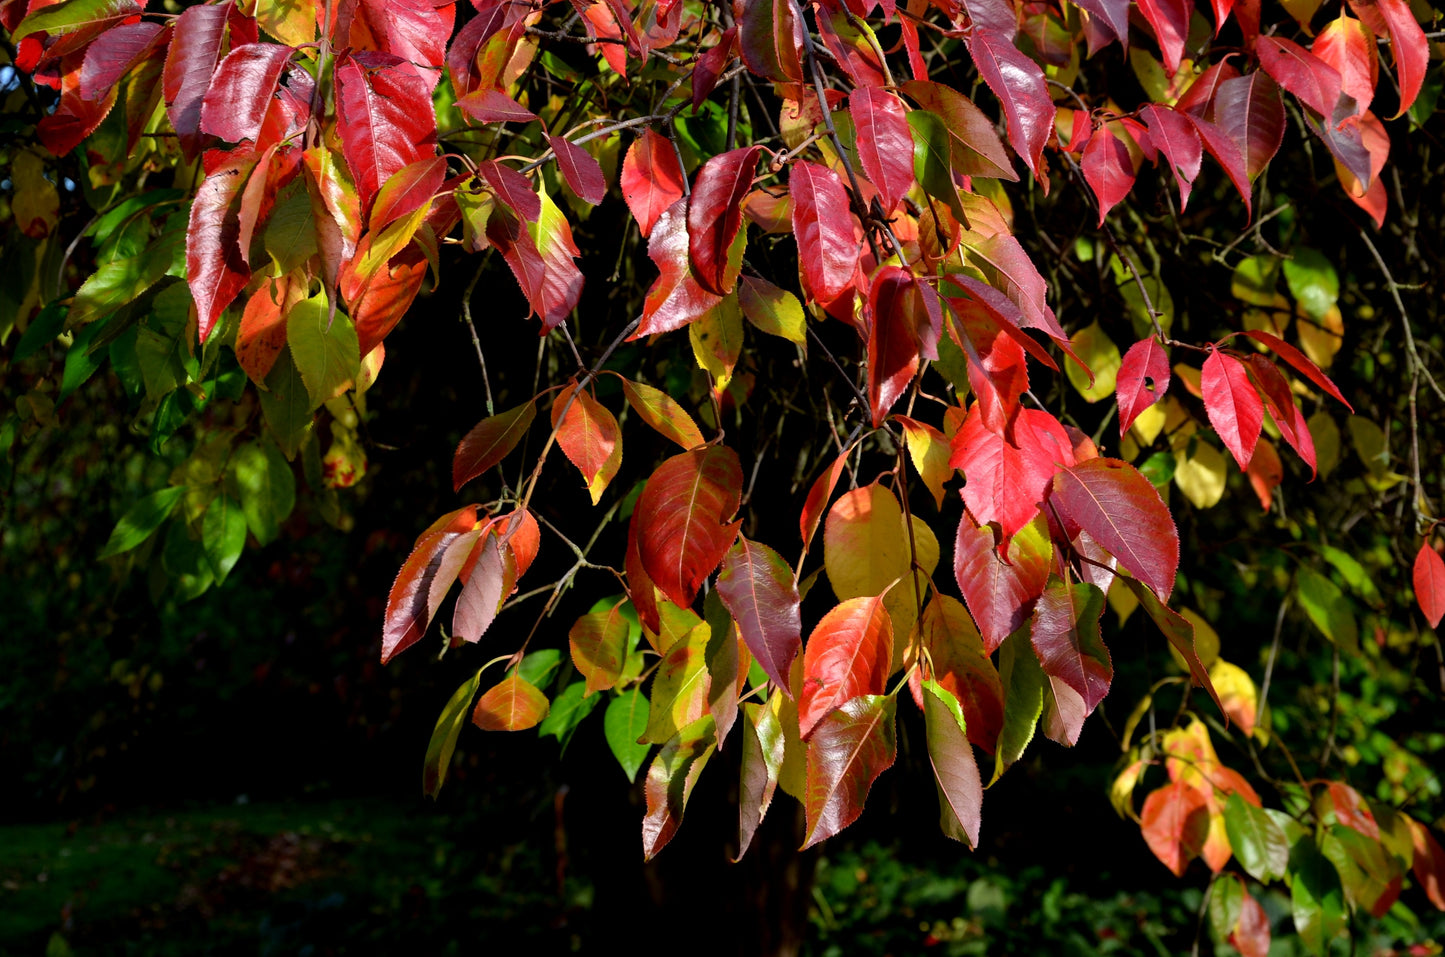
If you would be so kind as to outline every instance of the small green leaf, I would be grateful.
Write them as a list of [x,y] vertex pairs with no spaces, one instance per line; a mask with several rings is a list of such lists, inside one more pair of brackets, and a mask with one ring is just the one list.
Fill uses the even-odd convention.
[[265,380],[266,389],[258,393],[264,418],[279,447],[288,460],[294,459],[311,430],[313,422],[311,399],[304,382],[288,352],[282,351]]
[[1296,593],[1301,605],[1310,619],[1325,637],[1343,650],[1353,650],[1358,647],[1358,624],[1347,599],[1340,588],[1330,579],[1308,567],[1302,567],[1298,571]]
[[237,490],[246,524],[259,543],[264,546],[277,538],[281,524],[289,517],[295,502],[295,476],[278,448],[269,443],[252,442],[236,450],[230,461],[229,473]]
[[423,791],[428,797],[436,798],[443,784],[461,730],[465,725],[468,712],[479,686],[482,672],[480,668],[470,679],[462,684],[450,698],[438,718],[428,746],[424,762],[423,779]]
[[1038,720],[1043,712],[1046,678],[1031,645],[1029,631],[1026,625],[1005,639],[999,650],[999,673],[1005,693],[1004,725],[999,737],[994,774],[990,784],[998,780],[1004,771],[1020,758],[1034,736]]
[[552,735],[565,746],[572,733],[580,723],[595,707],[600,700],[601,696],[584,697],[585,689],[585,682],[577,681],[567,686],[552,703],[549,713],[538,726],[538,732],[540,736]]
[[199,372],[199,367],[188,346],[187,329],[193,300],[188,286],[177,282],[156,295],[151,307],[139,320],[136,333],[135,354],[147,394],[152,400],[158,399],[186,382]]
[[949,128],[939,116],[925,109],[913,109],[906,114],[914,145],[914,172],[917,180],[927,194],[946,204],[957,222],[966,225],[969,221],[954,181]]
[[[1224,873],[1215,881],[1209,892],[1208,910],[1212,935],[1217,944],[1221,944],[1228,940],[1239,920],[1246,892],[1243,882],[1233,873]],[[1221,952],[1220,948],[1216,946],[1216,952]]]
[[1231,295],[1247,304],[1265,307],[1272,307],[1276,304],[1277,282],[1280,269],[1280,260],[1273,256],[1255,256],[1244,260],[1235,268],[1231,282]]
[[154,533],[171,513],[184,495],[185,487],[175,486],[157,491],[139,500],[119,520],[99,556],[105,558],[126,552],[140,545]]
[[1306,247],[1297,247],[1292,252],[1292,257],[1283,261],[1283,269],[1290,292],[1306,315],[1318,321],[1337,303],[1340,285],[1338,275],[1328,260],[1317,250]]
[[225,494],[215,496],[208,508],[202,522],[202,542],[205,556],[217,583],[223,583],[230,571],[236,564],[244,547],[247,530],[247,522],[238,503]]
[[1295,842],[1290,854],[1291,896],[1292,912],[1296,931],[1309,951],[1322,957],[1329,954],[1332,942],[1343,935],[1347,935],[1343,891],[1338,873],[1331,863],[1320,851],[1309,835]]
[[546,685],[552,673],[562,662],[562,652],[558,649],[542,649],[527,654],[515,670],[525,680],[539,689],[545,691]]
[[630,782],[634,781],[650,750],[650,745],[637,743],[646,729],[650,704],[648,700],[639,689],[634,688],[613,698],[604,715],[604,734],[609,747]]
[[1230,793],[1224,812],[1226,831],[1230,845],[1244,870],[1255,879],[1265,883],[1285,876],[1289,858],[1289,845],[1284,834],[1265,811],[1244,800],[1238,792]]
[[311,399],[310,412],[343,392],[356,378],[359,372],[359,345],[356,331],[349,318],[339,312],[332,313],[324,290],[294,306],[287,319],[287,337],[292,359]]
[[19,361],[31,357],[57,337],[64,327],[68,313],[68,309],[57,301],[53,301],[45,306],[42,310],[29,324],[20,339],[13,356],[13,361]]
[[276,275],[283,276],[304,263],[317,252],[316,231],[310,198],[304,188],[294,188],[276,203],[264,233],[264,245],[275,266]]

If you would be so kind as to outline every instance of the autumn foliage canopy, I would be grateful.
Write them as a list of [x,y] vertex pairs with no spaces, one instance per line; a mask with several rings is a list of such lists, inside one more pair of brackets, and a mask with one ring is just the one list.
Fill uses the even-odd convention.
[[[8,249],[33,260],[1,323],[16,362],[57,350],[61,401],[107,364],[133,398],[153,449],[195,432],[190,463],[122,516],[102,555],[159,561],[180,599],[222,582],[247,546],[271,542],[296,505],[298,477],[324,513],[367,473],[367,402],[383,402],[389,335],[443,283],[460,283],[487,414],[459,440],[450,469],[457,508],[415,520],[421,531],[386,600],[381,662],[421,644],[479,657],[436,724],[423,786],[436,794],[465,726],[570,736],[600,703],[606,741],[631,779],[645,768],[644,855],[658,854],[677,831],[694,785],[719,748],[740,749],[740,855],[781,791],[806,809],[806,847],[856,821],[875,780],[896,761],[899,709],[921,710],[944,834],[977,846],[987,787],[1019,760],[1037,734],[1072,746],[1113,683],[1112,618],[1150,621],[1165,692],[1183,696],[1172,723],[1146,697],[1124,728],[1115,804],[1176,876],[1198,858],[1214,873],[1214,931],[1247,955],[1266,952],[1271,925],[1249,887],[1283,881],[1306,945],[1323,951],[1353,911],[1384,915],[1404,889],[1445,910],[1445,853],[1425,822],[1328,774],[1306,780],[1272,727],[1256,661],[1229,662],[1180,563],[1211,539],[1197,517],[1222,499],[1286,522],[1282,494],[1342,467],[1340,427],[1360,400],[1332,370],[1347,333],[1335,265],[1302,241],[1277,251],[1260,230],[1277,215],[1272,164],[1298,163],[1370,252],[1391,217],[1419,215],[1391,165],[1441,92],[1424,5],[1400,1],[1122,0],[593,0],[252,0],[150,8],[140,0],[4,0],[13,64],[39,96],[32,143],[11,155]],[[1319,550],[1263,578],[1326,639],[1325,656],[1400,639],[1428,649],[1445,610],[1445,578],[1428,492],[1439,476],[1418,411],[1439,392],[1401,304],[1412,474],[1389,470],[1388,412],[1349,418],[1348,435],[1365,464],[1355,492],[1402,501],[1382,537],[1416,557],[1384,599],[1358,592],[1356,559]],[[1194,276],[1226,267],[1213,315],[1176,309],[1164,278],[1190,242],[1207,247]],[[500,355],[489,328],[524,321],[483,306],[516,288],[550,352],[530,385],[531,351]],[[1217,741],[1294,770],[1266,782],[1221,759]],[[550,611],[574,587],[595,605],[549,641]],[[576,556],[561,579],[533,589],[526,573],[547,549]]]

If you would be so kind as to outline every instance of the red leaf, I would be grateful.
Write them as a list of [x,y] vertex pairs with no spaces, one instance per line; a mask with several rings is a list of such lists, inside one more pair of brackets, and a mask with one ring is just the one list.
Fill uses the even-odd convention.
[[1179,539],[1168,509],[1151,483],[1131,465],[1116,459],[1094,458],[1056,473],[1049,501],[1067,528],[1072,524],[1083,529],[1164,602],[1171,593],[1179,562]]
[[546,333],[565,321],[579,301],[584,280],[574,261],[580,253],[574,242],[569,224],[558,208],[548,199],[535,223],[523,223],[508,209],[498,206],[494,208],[486,227],[487,238],[500,252],[517,280],[532,310],[542,320],[542,332]]
[[789,682],[790,667],[801,646],[800,597],[791,570],[779,554],[766,546],[739,536],[724,558],[716,587],[720,598],[737,625],[738,631],[757,662],[777,687],[790,697]]
[[231,3],[216,5],[202,5],[190,6],[183,10],[176,22],[163,73],[163,89],[167,115],[183,149],[188,158],[193,158],[200,150],[200,123],[203,99],[215,73]]
[[1183,0],[1140,0],[1139,9],[1149,23],[1159,44],[1167,73],[1172,76],[1178,71],[1188,34],[1193,5]]
[[478,701],[472,716],[473,723],[483,730],[496,731],[519,731],[534,727],[545,717],[549,710],[549,703],[541,691],[521,677],[519,673],[513,672],[497,685],[487,691]]
[[627,592],[643,626],[651,635],[660,632],[660,615],[653,583],[642,563],[640,546],[641,534],[641,517],[635,507],[629,523],[627,551],[624,560],[624,568],[627,578]]
[[[1093,15],[1123,47],[1128,45],[1128,22],[1129,6],[1126,0],[1082,0],[1079,6]],[[1090,53],[1096,52],[1091,46]]]
[[1322,372],[1316,364],[1296,348],[1271,334],[1255,330],[1248,330],[1243,333],[1268,347],[1327,393],[1342,403],[1353,413],[1353,408],[1329,377]]
[[858,262],[860,248],[855,236],[848,196],[837,174],[831,170],[806,161],[799,161],[791,165],[789,185],[792,199],[792,227],[798,243],[800,271],[803,287],[811,299],[820,302],[831,302],[851,287]]
[[251,273],[238,242],[240,224],[235,205],[254,162],[254,157],[240,160],[211,172],[199,188],[191,208],[187,233],[187,279],[197,308],[200,342],[206,341],[224,310],[247,285]]
[[357,330],[360,355],[364,356],[377,347],[404,316],[419,292],[427,269],[427,261],[417,242],[412,242],[391,257],[387,264],[359,282],[350,266],[360,262],[360,256],[348,264],[339,277],[341,288]]
[[960,522],[955,544],[954,569],[960,591],[979,630],[985,654],[992,654],[1010,634],[1023,625],[1048,580],[1051,550],[1029,547],[1035,543],[1016,536],[1009,542],[1007,563],[999,556],[994,530],[988,526],[980,526],[966,512]]
[[[507,564],[505,552],[511,551],[510,546],[499,546],[497,535],[488,533],[474,547],[459,575],[464,584],[455,604],[451,634],[468,642],[478,642],[497,615],[506,592]],[[524,568],[518,559],[515,564],[522,569],[513,573],[519,577]]]
[[1350,0],[1350,6],[1375,34],[1385,33],[1389,35],[1401,92],[1400,106],[1395,116],[1402,115],[1412,105],[1419,93],[1429,64],[1429,42],[1405,0]]
[[1252,215],[1251,185],[1240,149],[1217,125],[1188,113],[1191,122],[1200,137],[1205,148],[1224,170],[1244,201],[1248,215]]
[[738,31],[739,48],[744,62],[751,73],[781,83],[800,83],[804,80],[802,67],[803,25],[792,0],[734,0],[733,8]]
[[1410,830],[1413,848],[1412,873],[1430,901],[1438,910],[1445,911],[1445,851],[1426,826],[1401,813]]
[[304,296],[305,283],[284,277],[265,280],[260,288],[253,292],[246,304],[237,335],[235,352],[238,362],[254,383],[262,383],[280,354],[287,346],[286,319],[292,306]]
[[399,170],[388,179],[378,192],[374,202],[369,221],[371,230],[374,234],[390,223],[411,213],[431,201],[442,188],[446,174],[446,161],[441,157],[433,156],[416,161]]
[[[621,439],[616,419],[585,390],[576,391],[570,403],[564,397],[566,392],[561,393],[552,407],[551,418],[552,425],[557,434],[557,442],[568,459],[581,472],[584,482],[592,489]],[[597,501],[600,489],[593,491],[593,503]]]
[[1116,392],[1119,409],[1120,433],[1122,438],[1139,414],[1163,398],[1169,388],[1171,372],[1167,354],[1158,341],[1151,337],[1135,343],[1125,354],[1116,377]]
[[861,814],[873,781],[894,762],[896,755],[894,720],[896,697],[873,695],[853,699],[820,721],[807,747],[805,848],[824,840],[851,824]]
[[1240,75],[1238,70],[1226,59],[1213,65],[1195,80],[1184,92],[1175,103],[1174,108],[1177,112],[1186,113],[1196,118],[1208,120],[1212,119],[1214,98],[1220,83]]
[[[1312,435],[1300,410],[1295,402],[1291,388],[1276,366],[1262,355],[1250,355],[1249,366],[1254,376],[1265,405],[1282,436],[1311,468],[1313,476],[1316,470],[1316,456]],[[1279,461],[1276,454],[1275,465]]]
[[924,283],[917,281],[909,271],[897,266],[886,266],[876,274],[870,291],[869,306],[873,316],[868,349],[868,389],[874,427],[880,427],[892,406],[907,388],[919,368],[920,357],[937,359],[936,345],[941,329],[941,313],[935,292]]
[[1245,172],[1251,181],[1257,178],[1277,152],[1283,139],[1285,115],[1278,87],[1268,74],[1262,71],[1256,71],[1248,75],[1223,81],[1219,85],[1215,100],[1216,125],[1237,145],[1241,155]]
[[811,487],[800,515],[800,532],[805,553],[808,547],[846,464],[851,449],[837,457],[827,470],[820,474]]
[[399,572],[389,594],[385,617],[381,660],[383,664],[421,638],[446,592],[457,577],[479,533],[474,527],[476,523],[476,506],[467,506],[442,517],[419,537],[413,550]]
[[684,196],[684,176],[671,141],[649,128],[645,129],[629,149],[624,160],[621,173],[621,186],[624,198],[637,221],[643,237],[649,237],[656,223],[665,212]]
[[1145,800],[1141,815],[1141,825],[1144,838],[1156,857],[1178,877],[1182,875],[1189,862],[1202,852],[1209,826],[1209,816],[1205,796],[1180,779],[1154,791]]
[[1264,909],[1252,895],[1246,893],[1243,897],[1239,919],[1227,939],[1229,944],[1239,950],[1243,957],[1267,957],[1270,947],[1271,937],[1270,922]]
[[753,146],[734,150],[712,157],[699,170],[687,208],[687,227],[690,258],[695,278],[704,290],[720,295],[729,293],[736,279],[728,276],[728,254],[742,222],[741,202],[750,188],[760,146]]
[[1309,50],[1340,74],[1343,92],[1354,100],[1357,114],[1369,109],[1374,97],[1378,75],[1378,51],[1372,32],[1360,21],[1341,11],[1340,16],[1319,32]]
[[1187,205],[1193,183],[1200,170],[1202,161],[1202,145],[1198,134],[1188,119],[1183,115],[1170,108],[1149,103],[1141,111],[1141,116],[1146,125],[1152,142],[1167,159],[1181,194],[1181,212]]
[[800,734],[806,741],[824,718],[856,697],[883,694],[892,662],[893,638],[892,623],[882,595],[848,599],[829,611],[813,630],[805,646],[803,664],[803,682],[798,701]]
[[256,141],[282,72],[294,51],[291,47],[272,43],[252,43],[233,49],[220,64],[203,98],[200,116],[200,130],[229,142]]
[[923,646],[928,649],[931,668],[928,677],[956,696],[966,720],[967,740],[992,754],[1003,725],[1004,707],[1004,691],[999,674],[986,652],[981,634],[962,604],[952,597],[936,594],[923,611],[919,626]]
[[525,221],[534,222],[540,218],[542,211],[541,199],[533,189],[531,183],[524,174],[494,161],[483,161],[478,164],[477,172],[488,184],[500,199]]
[[1289,40],[1273,36],[1264,36],[1258,41],[1257,50],[1262,68],[1283,87],[1295,95],[1300,102],[1331,123],[1342,91],[1341,77],[1337,71],[1312,53]]
[[869,180],[878,190],[884,212],[890,213],[914,183],[913,149],[912,134],[907,121],[907,108],[897,96],[875,87],[858,87],[849,96],[849,110],[854,122],[859,159]]
[[436,120],[428,87],[400,57],[376,51],[341,55],[335,67],[337,122],[343,153],[354,178],[363,211],[368,209],[376,192],[390,176],[407,165],[434,155],[436,146]]
[[[1010,235],[1002,235],[976,242],[966,240],[970,263],[977,266],[988,280],[986,284],[962,272],[949,275],[949,281],[963,288],[1009,331],[1008,327],[1037,329],[1049,335],[1067,355],[1073,356],[1069,340],[1046,301],[1047,284],[1015,238]],[[1049,356],[1026,336],[1014,335],[1015,339],[1049,368],[1057,370],[1057,366]]]
[[[1252,457],[1246,473],[1252,487],[1260,501],[1262,510],[1268,512],[1272,504],[1273,490],[1281,484],[1284,477],[1283,465],[1275,446],[1266,438],[1261,438]],[[1247,718],[1240,715],[1232,715],[1235,721],[1243,726],[1251,722],[1253,717],[1252,712]],[[1247,726],[1244,731],[1250,732]]]
[[627,651],[628,623],[622,614],[620,603],[610,608],[591,612],[578,618],[569,632],[569,647],[572,661],[586,682],[584,696],[613,688],[620,679]]
[[1210,422],[1243,471],[1247,468],[1260,434],[1263,416],[1263,404],[1250,379],[1246,367],[1240,360],[1213,348],[1203,364],[1201,384],[1205,406]]
[[1379,841],[1381,835],[1377,821],[1364,799],[1356,790],[1341,782],[1330,781],[1327,788],[1329,797],[1339,824],[1353,829],[1368,839]]
[[1032,644],[1045,674],[1062,682],[1082,698],[1082,715],[1087,717],[1107,693],[1113,676],[1111,660],[1100,634],[1099,620],[1104,607],[1104,595],[1100,589],[1088,583],[1067,584],[1054,577],[1035,604],[1031,633]]
[[158,47],[164,27],[159,23],[139,22],[109,27],[87,47],[79,74],[79,93],[83,99],[91,100],[103,98],[133,68],[151,55]]
[[453,468],[454,489],[458,490],[468,482],[484,473],[499,462],[520,443],[535,415],[535,399],[526,403],[484,419],[462,439],[455,454]]
[[536,115],[502,91],[493,89],[478,89],[457,100],[456,105],[465,115],[474,121],[481,124],[516,122],[529,122],[539,119]]
[[647,810],[642,826],[642,839],[645,859],[650,860],[671,840],[680,824],[690,794],[704,766],[716,747],[716,731],[711,717],[705,717],[686,727],[664,744],[649,769],[644,788]]
[[726,524],[738,507],[743,477],[736,453],[726,446],[714,446],[669,457],[653,472],[637,502],[640,559],[648,577],[667,598],[683,609],[691,606],[700,583],[718,566],[737,534],[738,523]]
[[632,339],[682,328],[704,315],[721,301],[721,297],[703,289],[696,279],[689,256],[689,237],[686,217],[687,199],[680,199],[658,217],[648,243],[648,255],[662,273],[648,291],[641,321]]
[[547,141],[556,154],[558,167],[569,188],[583,201],[594,206],[600,203],[606,194],[606,183],[600,163],[584,150],[561,137],[549,136]]
[[1435,551],[1427,537],[1416,557],[1413,567],[1413,586],[1418,604],[1425,618],[1432,628],[1438,627],[1445,614],[1445,560]]
[[959,727],[957,705],[950,700],[951,693],[933,681],[924,681],[922,688],[928,751],[940,800],[941,826],[944,834],[977,846],[981,826],[982,782],[967,732],[972,730],[965,715],[964,727]]
[[1002,103],[1007,119],[1009,141],[1038,179],[1042,179],[1042,151],[1053,129],[1056,110],[1050,97],[1042,70],[1035,62],[1016,48],[1007,36],[987,30],[976,29],[968,43],[969,51],[983,79]]
[[977,402],[970,409],[962,427],[953,439],[949,466],[963,470],[966,481],[962,494],[966,505],[980,524],[999,522],[1006,540],[1033,519],[1046,496],[1050,480],[1058,468],[1073,465],[1072,442],[1052,414],[1039,410],[1020,409],[1001,432],[990,430],[984,422]]
[[1094,132],[1084,150],[1082,161],[1084,176],[1098,199],[1100,226],[1111,208],[1127,196],[1135,183],[1135,173],[1132,160],[1126,147],[1106,125],[1101,125]]
[[736,24],[725,30],[716,44],[710,47],[699,56],[693,69],[691,99],[695,112],[711,94],[719,81],[722,73],[733,58],[736,45],[737,28]]

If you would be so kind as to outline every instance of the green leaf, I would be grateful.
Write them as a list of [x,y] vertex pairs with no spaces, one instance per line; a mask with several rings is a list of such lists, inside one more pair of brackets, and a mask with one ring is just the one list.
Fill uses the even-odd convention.
[[184,603],[201,595],[213,584],[214,578],[200,538],[192,538],[190,529],[184,521],[176,520],[168,527],[162,553],[162,565],[169,576],[173,595],[177,603]]
[[44,31],[54,38],[92,25],[101,24],[134,11],[134,6],[121,0],[64,0],[59,3],[39,9],[21,21],[10,41],[15,44],[33,33]]
[[1319,546],[1322,557],[1334,567],[1353,591],[1372,606],[1381,607],[1384,602],[1367,569],[1352,555],[1338,548],[1328,545]]
[[157,491],[137,501],[119,520],[99,556],[105,558],[126,552],[140,545],[154,533],[171,513],[184,495],[185,487],[174,486]]
[[1298,572],[1296,592],[1299,602],[1312,622],[1327,639],[1343,650],[1355,650],[1358,646],[1358,628],[1355,616],[1347,599],[1340,588],[1330,579],[1308,567],[1301,567]]
[[539,689],[545,691],[546,685],[552,673],[562,662],[562,652],[558,649],[542,649],[527,654],[515,670],[522,678]]
[[1307,316],[1320,321],[1337,302],[1340,288],[1339,279],[1334,268],[1320,251],[1306,247],[1296,247],[1292,252],[1292,257],[1283,261],[1283,271],[1291,294]]
[[604,733],[608,746],[630,782],[635,781],[637,773],[645,761],[651,746],[637,741],[646,730],[649,711],[649,701],[637,687],[613,697],[604,715]]
[[331,313],[325,290],[295,305],[287,319],[287,337],[292,359],[311,401],[308,414],[329,399],[341,394],[358,377],[360,360],[358,337],[351,320],[340,312]]
[[1289,864],[1292,912],[1296,930],[1305,946],[1312,953],[1327,957],[1331,942],[1347,933],[1342,885],[1335,868],[1316,846],[1312,837],[1307,836],[1297,841],[1291,851]]
[[1258,881],[1265,883],[1285,876],[1289,858],[1289,845],[1284,834],[1265,811],[1244,800],[1237,791],[1229,795],[1224,812],[1225,826],[1230,845],[1244,870]]
[[290,514],[295,505],[295,476],[279,449],[269,443],[252,442],[236,450],[231,459],[229,470],[240,498],[241,508],[247,527],[263,547],[278,538],[280,526]]
[[189,340],[186,334],[193,300],[189,288],[183,283],[175,283],[156,295],[150,309],[140,318],[136,333],[135,353],[147,394],[152,400],[159,399],[197,374],[199,367],[189,348]]
[[289,352],[282,351],[265,380],[266,389],[258,393],[264,418],[279,447],[288,460],[294,459],[311,430],[313,422],[311,399],[302,377],[293,363]]
[[806,324],[805,315],[801,304],[795,295],[762,279],[746,276],[740,280],[738,288],[738,299],[743,316],[758,329],[767,334],[784,338],[801,346],[806,343]]
[[1247,304],[1265,307],[1273,307],[1276,303],[1276,291],[1280,265],[1279,259],[1273,256],[1255,256],[1244,260],[1235,268],[1231,282],[1231,295]]
[[996,762],[991,784],[997,781],[1004,771],[1019,759],[1033,738],[1044,704],[1044,690],[1047,680],[1030,643],[1029,629],[1026,625],[1005,639],[999,650],[999,670],[1005,701],[1003,725],[996,751]]
[[[1212,935],[1217,945],[1222,944],[1227,940],[1238,923],[1242,910],[1246,891],[1242,881],[1233,873],[1223,873],[1214,883],[1209,892],[1208,910]],[[1222,953],[1222,949],[1216,946],[1216,953]]]
[[423,768],[423,791],[428,797],[436,798],[442,786],[461,731],[465,724],[470,705],[479,687],[482,670],[480,669],[458,688],[448,701],[438,718],[428,745]]
[[935,114],[923,109],[913,109],[906,114],[914,145],[914,170],[916,178],[926,193],[946,204],[958,223],[968,225],[969,219],[958,194],[958,189],[954,181],[949,130],[944,121]]
[[564,747],[578,725],[595,707],[600,700],[601,696],[584,697],[585,689],[585,682],[578,681],[570,684],[555,698],[546,717],[538,726],[539,736],[553,735]]
[[[1067,363],[1064,368],[1069,381],[1085,400],[1092,403],[1114,396],[1118,373],[1122,361],[1119,349],[1095,321],[1076,332],[1071,338],[1071,344],[1075,352],[1088,368],[1088,373],[1076,363]],[[1094,377],[1090,385],[1090,371]]]
[[101,322],[85,326],[75,335],[70,348],[66,353],[62,375],[61,386],[56,399],[57,403],[62,402],[89,379],[102,365],[106,357],[105,353],[90,351],[91,344],[110,322]]
[[220,494],[213,499],[204,516],[202,523],[202,542],[205,556],[217,583],[223,583],[230,571],[236,564],[244,547],[247,530],[247,522],[238,503],[225,494]]
[[710,682],[706,666],[706,650],[713,630],[705,622],[691,628],[686,635],[668,648],[652,685],[652,706],[645,738],[648,743],[665,743],[683,728],[708,713],[708,694]]
[[31,321],[22,335],[13,354],[13,361],[19,361],[31,357],[60,334],[67,320],[68,309],[58,301],[53,301],[45,306]]
[[263,237],[265,249],[274,264],[276,275],[283,276],[304,263],[317,252],[316,231],[310,197],[304,188],[295,188],[275,205]]

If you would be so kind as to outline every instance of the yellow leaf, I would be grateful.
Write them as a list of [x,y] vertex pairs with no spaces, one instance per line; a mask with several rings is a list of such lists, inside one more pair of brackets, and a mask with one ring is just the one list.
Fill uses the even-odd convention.
[[1220,658],[1209,669],[1210,678],[1219,696],[1225,712],[1244,734],[1248,735],[1253,733],[1258,705],[1258,693],[1252,678],[1240,667]]
[[730,294],[700,318],[689,325],[689,338],[699,367],[709,372],[714,380],[714,388],[719,394],[726,389],[741,351],[743,334],[742,315],[736,294]]
[[1168,399],[1164,401],[1154,403],[1138,414],[1130,429],[1137,439],[1140,446],[1147,447],[1151,445],[1165,427],[1167,417]]
[[1070,340],[1075,352],[1092,371],[1094,378],[1092,386],[1086,372],[1073,363],[1066,364],[1065,371],[1071,383],[1088,402],[1093,403],[1114,396],[1117,374],[1121,364],[1121,356],[1117,347],[1104,333],[1096,321],[1076,332]]
[[1227,469],[1224,457],[1217,449],[1203,442],[1195,442],[1192,455],[1183,450],[1175,452],[1176,468],[1173,479],[1177,487],[1196,508],[1207,509],[1218,503],[1222,497],[1225,489]]
[[[1194,626],[1196,653],[1202,665],[1208,669],[1218,658],[1220,647],[1219,635],[1205,619],[1192,609],[1180,608],[1179,613]],[[1170,651],[1182,670],[1188,670],[1187,664],[1171,644]]]
[[1139,601],[1132,589],[1125,587],[1111,587],[1107,596],[1109,604],[1117,616],[1121,628],[1132,614],[1139,606]]
[[1307,426],[1312,436],[1316,452],[1317,468],[1321,478],[1326,478],[1339,462],[1341,437],[1339,430],[1331,416],[1322,410],[1317,412],[1308,419]]
[[944,497],[944,483],[952,477],[954,470],[948,465],[951,451],[949,441],[942,433],[930,426],[907,417],[899,416],[898,420],[903,427],[909,456],[920,477],[932,495],[938,508],[942,510]]
[[1342,346],[1344,330],[1343,317],[1338,305],[1332,305],[1321,319],[1317,321],[1301,314],[1297,329],[1302,351],[1322,369],[1328,369]]
[[1138,816],[1133,807],[1133,791],[1145,767],[1143,760],[1136,760],[1131,763],[1117,776],[1110,789],[1110,800],[1120,817],[1128,817],[1138,821]]

